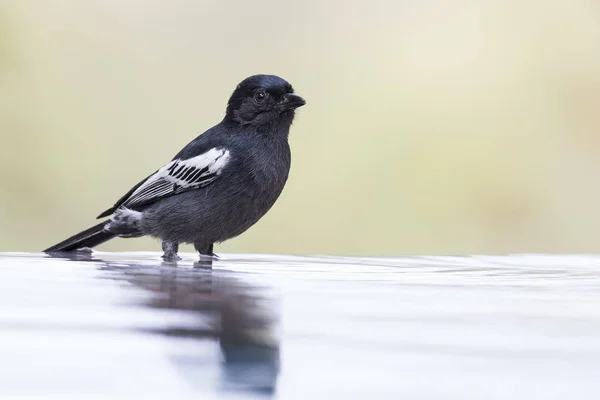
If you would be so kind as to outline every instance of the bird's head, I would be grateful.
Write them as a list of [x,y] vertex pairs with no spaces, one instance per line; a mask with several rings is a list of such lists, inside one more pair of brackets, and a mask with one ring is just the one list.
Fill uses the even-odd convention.
[[294,116],[294,111],[305,104],[305,100],[293,92],[292,85],[285,80],[275,75],[255,75],[245,79],[238,85],[228,101],[225,119],[227,122],[239,125],[248,125],[265,128],[285,125],[290,126]]

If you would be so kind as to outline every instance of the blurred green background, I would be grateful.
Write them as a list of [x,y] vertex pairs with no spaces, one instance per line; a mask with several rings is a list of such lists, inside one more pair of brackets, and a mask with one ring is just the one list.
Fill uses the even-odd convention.
[[[222,119],[227,98],[241,79],[256,73],[274,73],[290,81],[308,103],[298,113],[291,134],[293,164],[290,179],[281,198],[267,216],[245,234],[215,248],[217,252],[374,255],[600,251],[600,52],[600,3],[586,0],[330,1],[239,1],[3,0],[0,7],[0,251],[38,251],[95,223],[95,216],[119,199],[131,186],[169,160],[183,145]],[[104,250],[161,250],[154,239],[118,239],[100,248]]]

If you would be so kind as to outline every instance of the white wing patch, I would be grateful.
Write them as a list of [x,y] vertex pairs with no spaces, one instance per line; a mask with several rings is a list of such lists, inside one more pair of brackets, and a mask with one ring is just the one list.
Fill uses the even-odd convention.
[[207,152],[192,158],[184,160],[178,159],[172,161],[164,166],[154,174],[147,179],[141,186],[136,189],[122,205],[127,206],[148,202],[163,196],[176,193],[181,191],[203,187],[215,180],[230,160],[229,150],[213,148]]

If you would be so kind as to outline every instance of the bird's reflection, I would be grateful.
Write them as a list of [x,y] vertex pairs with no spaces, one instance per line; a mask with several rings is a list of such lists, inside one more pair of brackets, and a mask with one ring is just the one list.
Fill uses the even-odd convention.
[[[140,263],[107,261],[93,256],[90,252],[54,254],[52,257],[66,258],[75,261],[97,262],[99,270],[106,272],[103,276],[112,279],[124,280],[136,287],[144,289],[150,295],[143,305],[151,308],[190,312],[197,317],[198,323],[191,326],[173,326],[157,329],[139,329],[147,333],[201,340],[217,340],[222,356],[220,390],[250,391],[269,397],[274,393],[279,372],[280,357],[279,352],[280,343],[276,333],[277,318],[274,310],[276,303],[268,294],[267,288],[256,287],[242,280],[235,274],[225,270],[215,269],[203,262],[197,262],[192,265],[172,262]],[[175,360],[177,368],[187,368],[191,362],[179,363]],[[187,370],[182,375],[190,376]],[[206,379],[202,376],[191,379]]]

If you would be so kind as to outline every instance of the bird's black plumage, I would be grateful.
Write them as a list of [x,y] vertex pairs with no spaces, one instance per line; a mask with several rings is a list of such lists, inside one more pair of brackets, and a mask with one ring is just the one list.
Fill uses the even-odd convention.
[[74,250],[86,247],[94,247],[115,237],[137,237],[147,235],[163,239],[164,258],[176,258],[178,243],[192,243],[201,254],[211,254],[213,244],[239,235],[255,223],[270,209],[280,194],[287,180],[291,159],[288,137],[296,108],[303,106],[306,101],[294,93],[292,86],[282,78],[272,75],[254,75],[241,82],[230,97],[223,120],[196,138],[175,155],[171,161],[137,184],[111,207],[97,217],[101,218],[113,215],[110,219],[71,237],[45,250],[49,253]]

